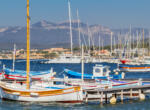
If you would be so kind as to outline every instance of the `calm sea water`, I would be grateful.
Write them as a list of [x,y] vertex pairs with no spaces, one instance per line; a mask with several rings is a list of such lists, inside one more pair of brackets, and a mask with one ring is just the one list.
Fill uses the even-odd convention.
[[[109,104],[105,104],[102,106],[98,103],[100,102],[91,102],[87,104],[69,104],[43,103],[30,103],[11,101],[5,101],[0,99],[0,110],[11,110],[9,109],[16,110],[21,110],[19,109],[28,110],[35,110],[33,109],[40,110],[38,109],[47,110],[54,110],[52,109],[61,110],[66,110],[70,109],[77,110],[99,110],[97,109],[106,110],[150,110],[150,99],[146,99],[145,101],[134,100],[131,101],[127,100],[123,102],[125,103],[118,103],[114,105]],[[63,69],[65,68],[72,69],[72,70],[80,72],[81,70],[81,65],[79,64],[40,64],[39,62],[33,61],[35,62],[31,62],[31,70],[36,71],[43,70],[47,70],[51,68],[51,67],[57,72],[57,76],[59,77],[63,77]],[[146,73],[126,73],[126,78],[146,78],[150,78],[150,73],[148,72],[144,72]],[[2,64],[6,65],[6,67],[11,68],[12,68],[12,60],[0,60],[0,71],[2,68]],[[18,61],[16,63],[16,69],[17,69],[25,70],[25,66],[26,64],[23,60],[22,62]],[[92,69],[95,64],[85,64],[85,72],[87,73],[91,73],[92,71]],[[103,65],[107,65],[110,66],[111,71],[112,70],[118,66],[115,64],[103,63]]]

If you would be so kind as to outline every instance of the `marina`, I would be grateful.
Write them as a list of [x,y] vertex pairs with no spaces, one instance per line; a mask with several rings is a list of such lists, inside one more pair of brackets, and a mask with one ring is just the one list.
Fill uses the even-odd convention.
[[[116,94],[116,100],[117,100],[115,105],[113,105],[114,108],[119,106],[121,102],[123,103],[121,105],[123,106],[127,104],[128,106],[128,102],[132,101],[132,104],[142,103],[149,100],[149,90],[150,86],[148,85],[140,86],[139,83],[141,83],[141,81],[145,84],[149,84],[150,80],[150,76],[147,72],[143,73],[141,73],[137,72],[139,73],[126,73],[126,79],[121,81],[121,84],[118,85],[117,84],[117,83],[113,85],[116,86],[122,85],[125,84],[125,85],[127,84],[123,82],[132,82],[134,85],[121,87],[117,88],[119,87],[110,88],[113,86],[108,83],[107,87],[103,87],[105,88],[103,89],[99,86],[100,87],[93,86],[93,88],[91,88],[92,87],[92,83],[90,83],[90,87],[91,85],[90,89],[89,87],[84,90],[84,93],[86,93],[89,95],[84,94],[84,99],[82,103],[83,104],[77,104],[70,106],[66,104],[53,103],[53,105],[50,103],[41,103],[35,104],[37,103],[31,103],[33,104],[28,103],[30,108],[31,107],[35,105],[38,106],[38,105],[41,106],[42,105],[49,108],[49,107],[56,108],[62,107],[63,108],[68,108],[73,107],[78,108],[88,106],[89,109],[94,106],[96,106],[101,105],[101,100],[103,103],[103,106],[110,108],[113,106],[110,105],[110,100],[112,97],[112,93],[114,97]],[[81,79],[64,79],[64,77],[62,71],[64,67],[72,68],[73,70],[80,71],[81,69],[81,65],[79,64],[69,65],[71,64],[43,64],[39,63],[35,64],[34,62],[31,62],[31,65],[32,71],[35,71],[40,68],[35,68],[33,69],[34,66],[40,67],[41,70],[45,70],[48,68],[49,68],[53,67],[57,74],[53,80],[49,80],[50,85],[49,87],[52,87],[52,85],[50,82],[57,82],[72,81],[82,82]],[[88,63],[90,64],[85,64],[85,68],[89,68],[90,69],[86,69],[85,72],[88,73],[92,72],[92,67],[96,64],[92,64]],[[101,64],[110,66],[110,69],[111,71],[117,67],[117,64],[107,63],[101,63]],[[1,62],[9,67],[13,66],[12,65],[12,60],[2,60]],[[19,62],[15,64],[18,65],[22,64],[22,67],[20,67],[16,66],[17,69],[25,69],[25,62]],[[145,101],[139,101],[141,100],[139,96],[140,92],[141,93],[145,95]],[[8,103],[10,103],[11,102],[5,101],[3,99],[3,104]],[[123,92],[122,94],[123,100],[122,102],[121,100],[121,91]],[[107,96],[107,104],[109,105],[105,105],[106,102],[105,98]],[[101,99],[101,95],[103,91],[103,99]],[[56,87],[64,87],[60,85]],[[136,75],[136,78],[132,75]],[[141,77],[141,75],[142,74],[142,76],[146,76],[145,77]],[[138,79],[142,78],[142,79],[140,82],[140,80]],[[138,83],[137,87],[135,84],[137,83]],[[131,96],[131,92],[132,94],[134,96]],[[13,79],[12,82],[14,82]],[[46,82],[48,81],[46,80],[45,80]],[[99,82],[96,83],[99,84]],[[107,95],[104,95],[106,94],[107,92]],[[14,102],[12,103],[17,103],[15,102]],[[56,77],[61,77],[59,78]],[[131,91],[132,88],[132,93]],[[88,95],[88,99],[87,97]],[[98,108],[100,107],[101,108],[100,106]]]
[[[77,1],[69,0],[65,1],[58,1],[62,4],[60,5],[57,0],[52,2],[48,1],[50,4],[40,1],[36,1],[42,8],[36,7],[35,1],[25,0],[24,5],[24,12],[20,6],[20,11],[25,17],[24,22],[26,22],[24,27],[19,26],[13,27],[0,27],[0,37],[2,41],[0,41],[0,109],[5,110],[13,109],[16,110],[23,109],[27,110],[34,109],[42,109],[47,110],[52,109],[64,110],[68,109],[95,110],[99,109],[106,110],[146,110],[150,108],[149,99],[150,101],[150,33],[149,29],[132,27],[130,23],[129,29],[117,29],[97,24],[92,25],[91,20],[96,22],[100,20],[101,22],[107,20],[102,18],[103,11],[106,12],[111,8],[111,6],[104,8],[96,4],[101,2],[91,2],[95,4],[94,6],[87,0],[87,5],[90,5],[95,8],[88,8],[83,5],[84,1],[79,1],[83,4],[76,5]],[[43,19],[44,15],[48,19],[55,19],[57,23],[49,22],[45,20],[35,23],[36,19]],[[67,21],[58,23],[58,17],[57,14],[61,14],[59,16],[61,20],[67,17]],[[95,14],[98,12],[92,10],[103,8],[102,12]],[[49,15],[43,12],[44,7],[49,6],[45,12],[49,12]],[[57,5],[51,5],[53,2],[59,4],[59,8],[54,7]],[[107,24],[114,26],[119,23],[119,19],[114,25],[110,22]],[[85,21],[84,15],[89,22],[85,23],[81,22],[81,20]],[[82,8],[86,8],[86,12],[77,8]],[[94,15],[100,17],[101,19],[92,17]],[[16,23],[23,22],[20,18]],[[62,9],[61,5],[65,7],[67,9]],[[74,14],[76,11],[76,18],[74,18]],[[113,17],[109,21],[113,22]],[[120,11],[121,7],[116,10]],[[89,14],[82,15],[87,12]],[[111,16],[115,16],[114,12]],[[118,25],[122,25],[123,21]],[[51,9],[58,9],[54,11]],[[6,17],[12,22],[10,18]],[[61,8],[60,12],[57,11]],[[46,5],[40,5],[43,3]],[[75,5],[76,9],[73,9]],[[129,13],[132,10],[128,10]],[[19,16],[14,13],[15,16]],[[19,10],[15,7],[13,8]],[[110,3],[114,2],[109,1]]]

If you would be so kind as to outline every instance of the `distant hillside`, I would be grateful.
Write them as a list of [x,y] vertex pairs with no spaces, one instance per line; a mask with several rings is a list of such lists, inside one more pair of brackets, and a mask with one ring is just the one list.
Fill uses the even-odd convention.
[[[69,22],[54,23],[46,21],[41,21],[31,25],[31,48],[41,48],[60,47],[70,47],[70,43],[69,26]],[[14,26],[16,27],[6,27],[0,28],[0,49],[10,49],[12,48],[14,43],[16,43],[17,47],[20,48],[26,48],[26,27]],[[118,37],[116,36],[121,30],[120,29],[112,30],[110,28],[99,25],[92,25],[88,26],[88,25],[84,23],[80,23],[81,37],[82,42],[88,44],[88,35],[92,36],[91,37],[91,44],[98,45],[99,41],[99,37],[104,41],[104,45],[106,45],[110,44],[110,34],[113,30],[114,34],[114,37]],[[75,21],[72,22],[73,40],[73,45],[74,47],[79,45],[78,34],[78,23]],[[123,30],[124,33],[127,30]]]

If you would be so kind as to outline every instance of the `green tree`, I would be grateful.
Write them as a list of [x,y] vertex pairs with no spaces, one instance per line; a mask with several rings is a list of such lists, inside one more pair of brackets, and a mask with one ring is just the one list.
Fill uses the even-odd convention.
[[45,58],[50,59],[58,57],[58,55],[57,54],[53,52],[54,53],[46,53],[44,56]]

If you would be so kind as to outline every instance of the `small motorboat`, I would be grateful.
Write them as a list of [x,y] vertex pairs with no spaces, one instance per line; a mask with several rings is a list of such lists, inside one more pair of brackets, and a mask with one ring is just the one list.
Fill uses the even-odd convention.
[[[123,79],[125,75],[124,73],[119,74],[116,70],[115,74],[109,74],[111,73],[108,66],[99,65],[95,65],[93,68],[93,73],[91,74],[84,73],[83,78],[86,79]],[[76,72],[68,69],[64,69],[64,71],[69,78],[82,78],[82,73]]]

